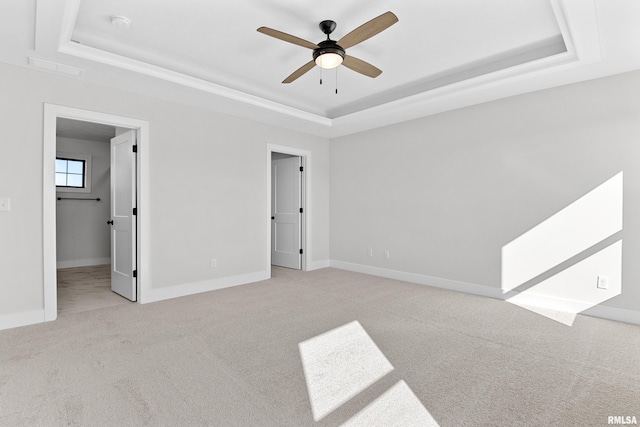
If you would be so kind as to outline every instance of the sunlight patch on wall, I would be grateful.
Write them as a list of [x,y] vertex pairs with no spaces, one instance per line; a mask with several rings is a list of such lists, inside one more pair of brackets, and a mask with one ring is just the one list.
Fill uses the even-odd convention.
[[314,419],[317,422],[351,399],[394,369],[391,364],[362,327],[358,321],[354,321],[300,343],[298,343]]
[[[507,301],[569,326],[573,324],[576,314],[597,305],[622,293],[622,241],[621,234],[623,219],[623,173],[620,172],[575,202],[503,247],[502,252],[502,293],[513,291]],[[599,278],[606,278],[607,285],[605,289],[598,285]]]
[[502,287],[503,293],[512,290],[611,236],[622,229],[623,187],[623,173],[621,172],[557,213],[509,243],[502,248]]
[[[622,241],[620,240],[557,274],[506,300],[525,308],[569,326],[573,324],[576,314],[621,294],[622,274]],[[607,289],[601,289],[597,287],[597,277],[606,271],[608,282]]]

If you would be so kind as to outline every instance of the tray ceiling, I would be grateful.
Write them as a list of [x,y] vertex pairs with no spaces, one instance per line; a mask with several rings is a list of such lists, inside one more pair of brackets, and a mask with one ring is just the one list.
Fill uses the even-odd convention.
[[[397,91],[407,96],[423,91],[424,82],[455,72],[461,73],[493,63],[495,68],[508,67],[515,57],[524,62],[566,51],[558,24],[549,0],[493,0],[471,3],[466,0],[439,2],[396,1],[381,5],[357,7],[344,1],[324,1],[321,7],[309,8],[304,2],[266,1],[228,1],[222,8],[218,2],[203,1],[186,3],[173,1],[141,0],[134,2],[127,0],[82,0],[72,32],[72,40],[96,49],[137,60],[255,95],[315,114],[332,118],[384,103]],[[399,22],[376,36],[348,50],[349,54],[369,62],[383,70],[383,74],[374,80],[342,67],[323,71],[318,67],[291,84],[283,85],[281,80],[311,59],[311,51],[260,34],[255,29],[265,25],[316,43],[325,39],[317,24],[324,19],[332,19],[339,23],[331,38],[338,39],[361,24],[385,12],[388,7],[399,17]],[[133,25],[128,29],[116,28],[108,18],[113,15],[127,16]],[[318,84],[322,74],[323,85]]]
[[[324,136],[337,136],[504,97],[639,68],[638,45],[621,47],[621,40],[639,36],[640,7],[633,0],[620,0],[615,7],[605,0],[506,0],[427,2],[404,0],[376,2],[326,0],[312,4],[279,0],[241,0],[230,2],[155,0],[40,0],[36,1],[10,0],[6,7],[31,17],[33,39],[25,52],[34,66],[105,84],[134,87],[139,91]],[[325,39],[317,24],[326,18],[338,22],[331,39],[336,39],[390,9],[400,22],[362,43],[347,50],[347,54],[365,60],[384,71],[374,80],[343,67],[321,71],[318,66],[291,84],[281,84],[284,78],[312,58],[310,50],[260,34],[255,29],[264,25],[316,43]],[[129,29],[111,25],[111,16],[126,16],[131,22]],[[25,31],[14,21],[6,25]]]

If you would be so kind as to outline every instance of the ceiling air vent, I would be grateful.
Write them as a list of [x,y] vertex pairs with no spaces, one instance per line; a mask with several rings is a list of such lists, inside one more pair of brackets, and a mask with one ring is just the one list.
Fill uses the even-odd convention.
[[80,68],[57,63],[36,58],[30,57],[29,56],[28,61],[31,66],[43,69],[51,72],[55,72],[73,76],[77,77],[81,76],[84,70]]

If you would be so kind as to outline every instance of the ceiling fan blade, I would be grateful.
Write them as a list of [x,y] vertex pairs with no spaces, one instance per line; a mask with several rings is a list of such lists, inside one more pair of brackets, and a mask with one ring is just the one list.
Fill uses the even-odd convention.
[[293,44],[311,49],[314,49],[318,47],[316,44],[289,34],[276,30],[266,27],[261,27],[256,30],[259,32],[270,36]]
[[286,84],[290,83],[294,81],[315,67],[316,63],[312,60],[304,65],[298,69],[284,80],[282,83]]
[[345,66],[350,69],[366,76],[374,78],[380,75],[382,71],[376,67],[366,62],[352,56],[346,55],[342,63]]
[[337,44],[346,49],[362,42],[370,38],[386,29],[397,22],[399,21],[396,15],[389,11],[367,22],[349,33],[340,39]]

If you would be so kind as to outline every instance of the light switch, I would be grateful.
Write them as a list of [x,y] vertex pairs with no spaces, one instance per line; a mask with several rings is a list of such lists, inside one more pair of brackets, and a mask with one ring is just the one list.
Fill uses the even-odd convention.
[[0,198],[0,211],[10,211],[10,198]]

